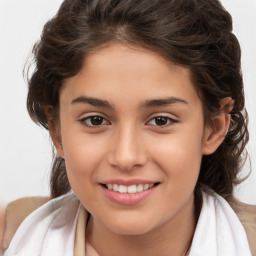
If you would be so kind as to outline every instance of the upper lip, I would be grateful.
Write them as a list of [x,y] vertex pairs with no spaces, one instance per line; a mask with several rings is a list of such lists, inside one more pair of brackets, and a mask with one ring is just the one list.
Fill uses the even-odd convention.
[[131,179],[127,180],[121,179],[114,179],[110,180],[107,180],[99,183],[102,184],[110,184],[125,185],[127,186],[132,185],[147,184],[151,184],[160,183],[157,181],[148,180],[140,179]]

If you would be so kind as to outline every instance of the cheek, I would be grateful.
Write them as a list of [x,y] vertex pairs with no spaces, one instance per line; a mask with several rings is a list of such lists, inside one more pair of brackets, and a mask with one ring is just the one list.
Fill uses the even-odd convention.
[[174,216],[183,206],[189,202],[193,195],[195,187],[197,182],[201,164],[201,145],[196,139],[190,140],[190,144],[186,141],[186,137],[182,137],[179,140],[177,136],[176,139],[172,139],[168,144],[168,141],[158,144],[158,148],[155,148],[154,161],[158,166],[160,170],[164,173],[164,182],[162,183],[163,189],[165,195],[159,202],[161,209],[166,213],[165,217],[169,218],[169,212]]
[[153,156],[153,160],[160,168],[165,174],[167,182],[166,184],[173,183],[168,189],[178,189],[182,190],[187,187],[195,189],[194,188],[197,181],[200,169],[202,156],[202,134],[199,127],[198,131],[193,134],[191,132],[182,132],[170,135],[168,137],[153,143],[154,147],[151,147],[151,151],[150,155]]
[[95,185],[97,185],[97,178],[98,172],[100,168],[99,166],[104,156],[103,157],[102,147],[98,144],[90,140],[90,138],[81,138],[77,140],[73,136],[73,139],[65,142],[67,143],[64,145],[65,153],[65,161],[68,179],[71,187],[74,192],[78,198],[84,205],[88,211],[92,211],[91,206],[93,206],[100,200],[97,193],[95,193]]
[[75,191],[84,189],[84,187],[96,182],[97,173],[100,165],[104,158],[104,143],[101,139],[96,136],[87,136],[83,133],[79,132],[72,132],[73,131],[68,132],[62,131],[63,137],[62,135],[63,143],[63,148],[67,173],[71,187]]

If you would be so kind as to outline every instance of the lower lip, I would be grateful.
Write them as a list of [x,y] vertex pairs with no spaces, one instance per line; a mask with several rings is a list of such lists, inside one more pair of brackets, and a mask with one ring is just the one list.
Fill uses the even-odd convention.
[[103,190],[105,195],[112,201],[119,204],[126,205],[130,205],[137,204],[143,201],[147,198],[153,193],[156,188],[156,186],[144,191],[135,193],[121,193],[111,190],[108,189],[103,186],[101,186]]

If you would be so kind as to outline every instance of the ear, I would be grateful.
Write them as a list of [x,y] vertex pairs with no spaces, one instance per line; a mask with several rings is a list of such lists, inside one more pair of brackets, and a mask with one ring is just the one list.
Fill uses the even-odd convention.
[[234,104],[234,99],[233,101],[231,97],[226,97],[221,100],[220,105],[220,113],[213,117],[211,121],[211,125],[206,126],[203,141],[203,155],[209,155],[213,153],[214,153],[224,140],[229,128],[230,122],[230,114],[228,114],[232,111]]
[[52,106],[48,106],[45,108],[45,112],[47,117],[48,123],[48,127],[51,138],[59,156],[64,159],[64,154],[61,139],[61,135],[60,126],[59,122],[55,116],[54,118],[54,113],[53,115],[54,110]]

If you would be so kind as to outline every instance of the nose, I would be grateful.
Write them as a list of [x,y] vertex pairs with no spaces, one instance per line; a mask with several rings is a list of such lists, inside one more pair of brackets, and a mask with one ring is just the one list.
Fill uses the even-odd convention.
[[111,149],[109,153],[108,160],[110,165],[114,166],[123,171],[130,171],[138,167],[142,166],[146,163],[147,159],[146,151],[145,151],[141,135],[136,129],[126,125],[114,133],[112,138],[111,145]]

